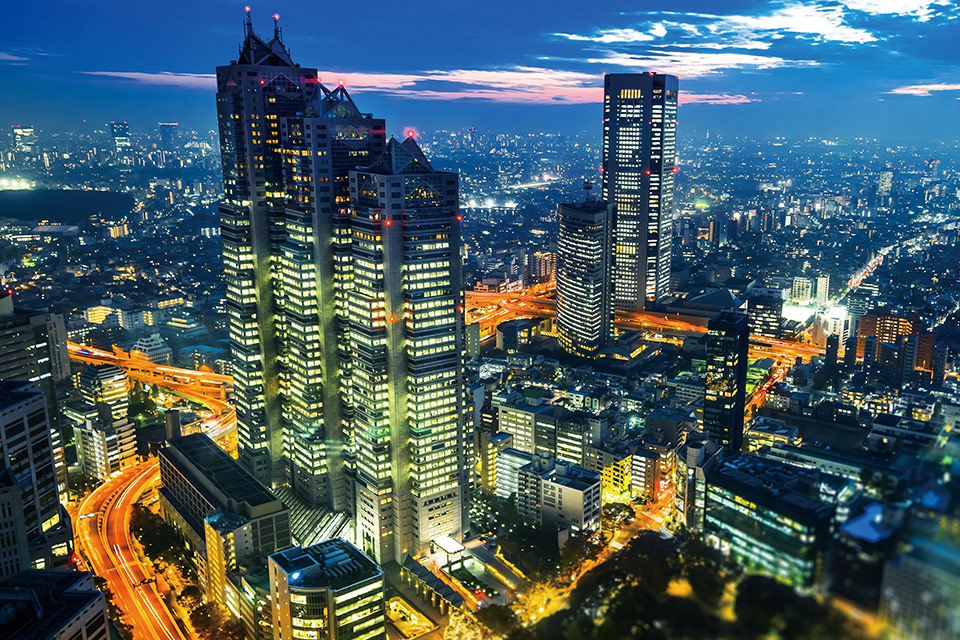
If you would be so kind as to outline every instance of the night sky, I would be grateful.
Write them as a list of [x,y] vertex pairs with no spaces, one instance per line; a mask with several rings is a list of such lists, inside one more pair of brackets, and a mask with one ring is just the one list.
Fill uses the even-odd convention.
[[529,131],[600,131],[602,73],[652,70],[681,76],[680,128],[689,132],[755,136],[868,136],[894,140],[956,140],[960,135],[960,6],[949,0],[854,0],[803,2],[685,1],[638,2],[566,0],[337,2],[329,0],[252,2],[213,0],[145,2],[140,0],[30,1],[6,2],[0,25],[0,123],[72,128],[112,120],[129,120],[132,129],[151,130],[159,119],[205,129],[215,126],[213,68],[236,57],[245,4],[251,3],[255,28],[263,37],[272,35],[272,14],[278,11],[285,41],[296,61],[319,68],[325,84],[344,80],[361,109],[387,118],[389,129],[459,127]]

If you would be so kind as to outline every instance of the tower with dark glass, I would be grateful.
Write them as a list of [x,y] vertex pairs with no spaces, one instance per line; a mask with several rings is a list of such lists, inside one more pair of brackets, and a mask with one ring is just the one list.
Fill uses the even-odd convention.
[[744,428],[746,385],[748,365],[749,331],[747,315],[725,310],[709,320],[706,338],[706,375],[703,411],[703,432],[721,447],[726,454],[736,454],[741,448]]
[[606,74],[605,79],[602,160],[602,199],[615,206],[613,238],[613,295],[616,312],[637,313],[665,296],[669,290],[671,261],[674,183],[676,167],[676,142],[678,79],[674,76],[650,73],[646,74]]
[[612,331],[613,312],[610,282],[612,257],[610,251],[613,214],[613,207],[604,203],[589,200],[581,203],[558,205],[557,265],[557,330],[560,344],[567,352],[584,357],[593,357],[605,346]]

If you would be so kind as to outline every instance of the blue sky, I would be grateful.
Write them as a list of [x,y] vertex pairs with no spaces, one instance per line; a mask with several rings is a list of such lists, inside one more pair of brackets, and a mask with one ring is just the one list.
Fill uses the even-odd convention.
[[599,131],[602,73],[652,70],[681,76],[681,129],[730,135],[863,136],[897,139],[958,139],[960,133],[960,8],[955,0],[875,0],[640,2],[562,0],[355,2],[304,1],[238,2],[219,0],[144,2],[138,0],[20,1],[6,7],[0,27],[0,77],[5,88],[0,105],[0,124],[28,123],[50,128],[124,119],[135,129],[149,129],[159,120],[176,120],[196,128],[214,126],[213,69],[236,55],[244,4],[251,4],[256,30],[265,36],[272,31],[272,13],[279,13],[285,41],[298,63],[319,68],[324,82],[344,81],[362,109],[386,117],[391,130],[473,126],[484,129]]

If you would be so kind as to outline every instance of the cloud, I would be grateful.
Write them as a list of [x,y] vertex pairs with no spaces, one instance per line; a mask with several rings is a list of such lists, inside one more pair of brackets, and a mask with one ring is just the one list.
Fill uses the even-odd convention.
[[[581,104],[602,102],[602,75],[537,67],[521,66],[504,69],[470,69],[436,70],[405,74],[347,73],[319,71],[320,80],[330,86],[342,81],[349,91],[359,93],[375,91],[389,96],[420,100],[440,100],[444,101],[467,100],[524,104]],[[191,89],[214,90],[216,83],[214,74],[175,73],[171,72],[130,72],[97,71],[84,73],[88,75],[113,78],[157,86],[174,86]],[[681,92],[681,102],[687,104],[740,104],[757,101],[742,95],[728,94],[701,94]]]
[[663,23],[658,23],[648,32],[643,32],[630,28],[620,28],[599,30],[596,34],[591,36],[567,33],[555,33],[551,35],[574,41],[586,41],[606,44],[623,43],[649,42],[666,35],[667,31]]
[[893,14],[913,17],[922,22],[928,21],[940,12],[935,7],[950,7],[952,3],[950,0],[840,0],[841,4],[852,10],[867,13],[873,15],[889,15]]
[[196,89],[216,89],[216,79],[214,74],[166,72],[125,72],[103,71],[82,71],[86,75],[108,77],[135,81],[143,84],[163,86],[173,86]]
[[742,95],[724,94],[702,94],[690,93],[681,91],[679,94],[679,103],[684,104],[726,105],[746,104],[745,103],[757,102],[760,100]]
[[920,96],[930,96],[933,92],[954,91],[960,91],[960,84],[954,83],[934,83],[932,84],[923,84],[909,85],[896,88],[888,92],[889,94]]
[[[406,74],[342,73],[320,70],[319,75],[324,84],[333,85],[340,81],[352,92],[377,91],[391,95],[416,99],[439,100],[474,99],[504,102],[557,102],[576,103],[601,101],[602,97],[601,74],[575,72],[536,67],[516,67],[505,69],[470,69],[436,70]],[[86,75],[114,78],[154,86],[173,86],[192,89],[213,90],[216,86],[215,76],[211,74],[164,72],[104,71],[86,71]]]
[[[749,15],[722,15],[702,13],[660,12],[653,14],[661,17],[669,16],[669,20],[650,21],[645,27],[600,29],[590,34],[557,33],[553,35],[567,40],[603,44],[635,45],[659,41],[660,46],[682,46],[717,49],[722,48],[765,49],[770,47],[772,42],[789,36],[815,42],[833,42],[851,45],[875,42],[879,38],[866,29],[851,26],[847,22],[844,6],[836,4],[807,3],[791,1],[765,13]],[[885,0],[848,0],[849,3],[881,3]],[[918,4],[921,0],[888,0],[894,2]]]
[[18,62],[27,61],[28,58],[4,52],[0,52],[0,62]]
[[602,56],[585,60],[590,63],[620,66],[634,70],[651,71],[674,74],[686,78],[695,78],[715,74],[728,69],[773,69],[785,67],[805,67],[818,66],[819,62],[808,60],[788,60],[780,57],[731,52],[707,53],[692,51],[653,51],[642,54],[634,54],[608,51]]

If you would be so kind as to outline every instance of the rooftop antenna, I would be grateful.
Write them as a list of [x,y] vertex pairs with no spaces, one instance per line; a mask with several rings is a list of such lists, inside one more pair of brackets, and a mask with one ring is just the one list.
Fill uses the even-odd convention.
[[274,21],[274,37],[278,40],[282,40],[282,31],[279,26],[279,17],[280,17],[278,13],[274,13],[272,17]]
[[593,187],[593,182],[589,180],[584,180],[583,187],[585,194],[585,202],[591,202],[591,191]]
[[253,32],[252,25],[251,10],[251,6],[248,5],[244,7],[245,13],[244,26],[245,36],[250,36]]

